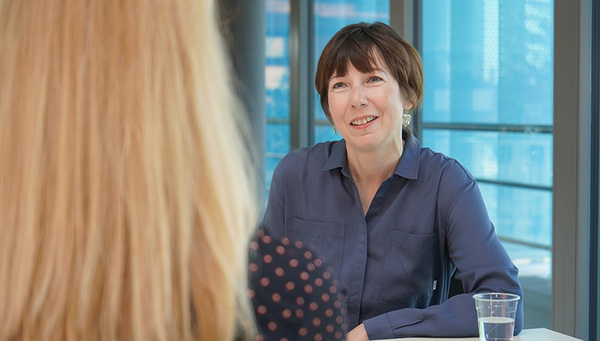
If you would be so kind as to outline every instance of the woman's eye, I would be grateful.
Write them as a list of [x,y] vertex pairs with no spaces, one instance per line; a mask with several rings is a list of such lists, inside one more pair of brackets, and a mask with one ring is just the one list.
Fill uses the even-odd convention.
[[378,82],[383,80],[383,79],[377,76],[373,76],[369,78],[369,82]]
[[343,87],[344,85],[343,83],[339,82],[334,84],[333,83],[332,89],[338,89]]

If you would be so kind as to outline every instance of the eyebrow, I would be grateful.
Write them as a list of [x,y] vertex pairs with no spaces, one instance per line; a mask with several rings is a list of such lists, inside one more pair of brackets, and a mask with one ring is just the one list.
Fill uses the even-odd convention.
[[[388,76],[389,76],[389,73],[382,68],[374,68],[369,72],[377,72],[375,71],[381,72]],[[342,76],[337,76],[337,75],[330,77],[329,81],[331,81],[337,78],[342,78],[346,76],[347,74],[346,72],[346,75]]]

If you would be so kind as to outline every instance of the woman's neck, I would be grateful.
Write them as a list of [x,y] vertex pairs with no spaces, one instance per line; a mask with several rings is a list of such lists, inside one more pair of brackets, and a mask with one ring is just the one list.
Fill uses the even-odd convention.
[[402,142],[384,150],[359,151],[354,149],[347,149],[349,169],[355,182],[370,186],[378,186],[386,179],[392,175],[396,168],[403,151],[404,143],[403,139]]

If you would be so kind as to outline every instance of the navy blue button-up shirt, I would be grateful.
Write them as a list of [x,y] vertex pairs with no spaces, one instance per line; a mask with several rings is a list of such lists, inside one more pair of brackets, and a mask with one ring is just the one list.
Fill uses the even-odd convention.
[[[348,168],[345,140],[326,142],[291,152],[282,159],[274,173],[263,225],[274,234],[314,245],[326,264],[331,267],[345,295],[350,329],[363,322],[370,338],[386,338],[420,336],[474,336],[478,335],[476,313],[472,294],[479,292],[503,292],[523,295],[517,276],[518,272],[497,237],[476,182],[470,173],[455,160],[421,147],[418,140],[413,137],[407,141],[395,172],[381,184],[365,216],[358,193]],[[448,299],[450,279],[455,269],[465,292]],[[520,300],[514,332],[519,333],[523,324],[523,304]]]

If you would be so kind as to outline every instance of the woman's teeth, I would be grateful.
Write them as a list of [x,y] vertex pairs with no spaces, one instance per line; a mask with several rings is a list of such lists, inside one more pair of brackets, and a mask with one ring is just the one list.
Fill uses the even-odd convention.
[[369,118],[359,119],[351,122],[351,125],[356,125],[354,126],[366,124],[377,118],[375,117],[367,117]]

